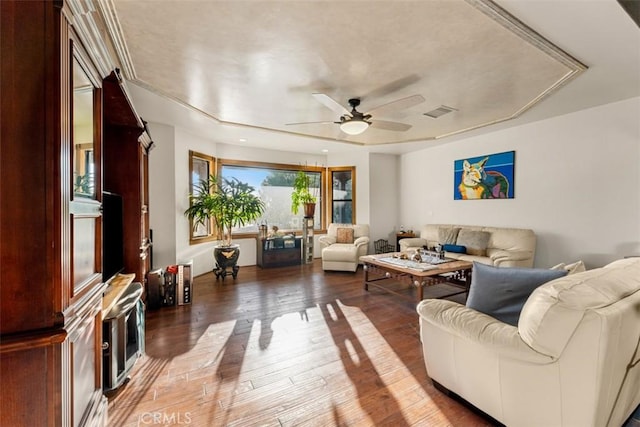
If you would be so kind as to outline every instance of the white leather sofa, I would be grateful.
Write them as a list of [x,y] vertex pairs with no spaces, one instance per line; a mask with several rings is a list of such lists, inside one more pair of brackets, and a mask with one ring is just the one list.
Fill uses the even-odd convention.
[[461,253],[445,252],[447,257],[471,262],[475,261],[495,266],[516,267],[533,267],[536,245],[536,234],[530,229],[491,227],[449,224],[427,224],[420,230],[420,237],[412,238],[405,238],[399,241],[401,252],[411,252],[426,245],[431,248],[439,244],[439,229],[451,230],[457,228],[461,230],[484,231],[490,234],[486,249],[486,255],[481,256]]
[[640,402],[640,257],[614,261],[605,267],[563,277],[543,284],[530,295],[522,310],[517,327],[503,323],[487,315],[448,300],[423,300],[418,306],[423,353],[430,378],[507,426],[620,427]]
[[[360,257],[368,253],[369,237],[369,224],[343,224],[331,223],[327,230],[327,235],[320,236],[318,240],[322,249],[322,266],[323,270],[349,271],[355,272],[358,266]],[[339,243],[338,233],[340,229],[353,229],[353,242]]]

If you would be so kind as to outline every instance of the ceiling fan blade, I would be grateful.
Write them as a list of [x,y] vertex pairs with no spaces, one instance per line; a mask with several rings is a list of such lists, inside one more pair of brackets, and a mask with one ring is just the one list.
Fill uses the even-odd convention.
[[421,103],[425,101],[425,98],[421,95],[414,95],[405,98],[399,99],[377,107],[367,112],[367,113],[372,115],[395,110],[399,110],[408,108]]
[[325,94],[321,93],[313,93],[312,96],[319,102],[328,108],[336,112],[341,115],[348,114],[350,113],[347,109],[332,98]]
[[[416,74],[411,74],[404,77],[397,79],[382,86],[366,94],[361,97],[362,100],[366,100],[380,98],[391,94],[406,87],[419,81],[420,77]],[[315,87],[320,87],[316,85]]]
[[297,125],[316,124],[333,124],[337,122],[329,121],[318,121],[316,122],[304,122],[288,123],[284,124],[287,125]]
[[371,127],[385,130],[398,131],[406,131],[408,130],[413,126],[408,124],[381,120],[372,120]]

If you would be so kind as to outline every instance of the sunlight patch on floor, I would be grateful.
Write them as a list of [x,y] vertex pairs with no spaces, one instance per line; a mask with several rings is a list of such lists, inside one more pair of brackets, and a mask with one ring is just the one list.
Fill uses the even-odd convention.
[[425,394],[422,384],[415,379],[402,360],[370,320],[360,308],[344,305],[341,301],[337,301],[340,310],[347,321],[357,333],[358,343],[364,351],[367,362],[372,365],[391,396],[397,401],[401,411],[406,417],[408,422],[413,416],[410,410],[412,400],[423,399]]
[[351,359],[355,366],[360,366],[360,359],[356,350],[350,339],[346,339],[345,342],[345,347],[349,354]]

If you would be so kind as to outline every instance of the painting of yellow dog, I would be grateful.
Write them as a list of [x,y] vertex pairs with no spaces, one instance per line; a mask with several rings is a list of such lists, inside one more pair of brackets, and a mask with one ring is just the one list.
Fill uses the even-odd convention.
[[458,160],[454,161],[454,199],[459,200],[484,199],[503,199],[514,198],[514,169],[515,151],[510,151]]

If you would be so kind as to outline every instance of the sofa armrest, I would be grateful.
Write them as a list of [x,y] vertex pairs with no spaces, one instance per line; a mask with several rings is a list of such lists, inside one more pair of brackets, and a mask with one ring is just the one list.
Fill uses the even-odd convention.
[[534,350],[521,339],[517,327],[502,322],[490,316],[452,301],[436,299],[427,299],[420,302],[416,309],[420,317],[421,340],[424,336],[423,328],[437,328],[449,334],[483,347],[505,356],[524,361],[542,364],[550,363],[554,360],[551,356],[545,355]]
[[368,245],[370,239],[366,236],[360,236],[362,237],[358,237],[354,242],[354,245],[358,247],[362,246],[363,245]]
[[328,235],[323,235],[318,238],[318,242],[320,243],[321,247],[327,247],[331,245],[336,243],[336,237]]
[[404,238],[399,241],[400,249],[402,251],[406,250],[406,248],[413,247],[421,247],[427,244],[427,243],[426,239],[420,238]]
[[512,251],[500,250],[492,253],[490,257],[494,266],[516,266],[514,265],[505,265],[512,262],[516,263],[520,261],[529,261],[533,264],[533,253],[530,251]]

